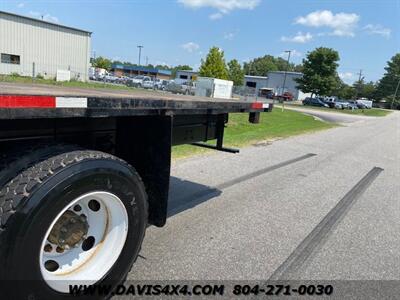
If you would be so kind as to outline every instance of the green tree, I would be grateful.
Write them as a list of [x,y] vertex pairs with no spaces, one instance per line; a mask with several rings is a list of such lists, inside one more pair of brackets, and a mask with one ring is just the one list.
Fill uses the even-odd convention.
[[108,70],[112,69],[111,68],[112,63],[111,60],[108,59],[101,56],[98,57],[92,60],[92,66],[98,68],[102,68]]
[[[398,53],[392,57],[390,61],[387,62],[387,66],[385,68],[385,73],[381,80],[378,83],[376,92],[376,96],[378,99],[389,98],[393,98],[398,83],[400,79],[400,53]],[[396,96],[396,100],[400,101],[400,91]]]
[[337,70],[339,58],[338,52],[330,48],[320,47],[311,52],[309,52],[306,59],[303,59],[303,77],[296,79],[299,89],[306,93],[310,93],[320,95],[330,95],[336,90],[339,83],[337,77]]
[[375,97],[376,93],[376,87],[375,83],[371,81],[367,83],[366,84],[363,78],[361,80],[357,80],[353,85],[354,88],[357,94],[357,97],[361,98],[365,98],[372,99]]
[[271,71],[287,71],[285,70],[300,72],[302,71],[302,65],[295,65],[294,63],[290,63],[288,68],[287,64],[287,60],[280,57],[276,57],[269,55],[264,55],[266,56],[256,58],[244,64],[244,68],[245,74],[250,75],[263,76],[267,76],[267,73]]
[[262,76],[266,76],[268,72],[273,71],[278,71],[278,68],[276,64],[275,59],[273,56],[269,55],[264,55],[266,56],[256,58],[247,63],[244,64],[244,68],[245,74],[249,75]]
[[348,85],[338,78],[338,83],[336,88],[332,93],[332,95],[334,95],[338,97],[340,99],[353,99],[356,97],[357,93],[356,89],[352,86]]
[[244,81],[244,75],[245,75],[241,65],[240,64],[236,59],[234,59],[228,62],[228,76],[229,80],[233,81],[234,85],[237,86],[242,86]]
[[228,72],[224,57],[224,52],[220,48],[216,47],[212,47],[209,52],[205,60],[201,59],[201,65],[199,71],[199,75],[204,77],[208,77],[222,79],[228,79]]

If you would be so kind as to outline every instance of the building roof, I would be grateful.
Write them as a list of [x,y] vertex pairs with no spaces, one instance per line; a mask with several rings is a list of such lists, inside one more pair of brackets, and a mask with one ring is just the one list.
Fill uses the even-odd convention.
[[304,74],[300,72],[299,72],[279,71],[269,71],[268,74],[270,73],[285,74],[285,73],[289,75],[298,75],[302,76]]
[[175,72],[182,72],[186,73],[197,74],[198,72],[199,71],[187,70],[178,70]]
[[93,33],[90,31],[85,30],[63,25],[58,23],[55,23],[39,19],[18,14],[2,11],[0,9],[0,14],[3,14],[16,17],[23,18],[23,19],[32,20],[41,23],[52,25],[54,26],[68,29],[81,32],[88,33],[89,35]]
[[269,77],[263,76],[257,76],[249,75],[245,75],[245,78],[254,79],[258,79],[267,80],[268,78]]
[[152,68],[141,66],[132,66],[120,64],[113,64],[111,67],[111,69],[119,69],[127,71],[143,72],[147,73],[151,73],[167,75],[171,75],[173,73],[169,70],[164,70],[160,69]]

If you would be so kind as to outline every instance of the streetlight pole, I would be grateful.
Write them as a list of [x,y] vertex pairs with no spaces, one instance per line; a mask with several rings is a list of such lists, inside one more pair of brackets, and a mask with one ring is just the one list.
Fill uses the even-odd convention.
[[140,67],[141,63],[141,52],[143,47],[144,49],[144,46],[139,45],[137,46],[139,49],[139,57],[138,64]]
[[[285,53],[288,53],[287,65],[286,70],[284,74],[284,78],[282,90],[282,95],[283,95],[285,91],[285,87],[287,75],[287,72],[289,68],[289,65],[291,53],[293,51],[289,50],[286,50]],[[285,101],[283,96],[282,103],[282,113],[284,110],[284,103]]]

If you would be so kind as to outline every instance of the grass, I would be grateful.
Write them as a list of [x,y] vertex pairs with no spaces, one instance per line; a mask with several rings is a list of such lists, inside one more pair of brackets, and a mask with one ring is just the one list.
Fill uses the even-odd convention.
[[[241,147],[253,144],[260,141],[271,140],[327,129],[334,127],[336,124],[329,123],[314,119],[312,116],[305,115],[299,112],[287,110],[283,112],[279,109],[275,109],[270,113],[261,113],[261,119],[259,124],[253,124],[248,122],[248,114],[244,113],[238,113],[230,114],[229,122],[225,131],[224,142],[224,146]],[[195,154],[199,154],[214,151],[190,145],[173,146],[172,154],[174,159],[184,158]]]
[[313,109],[322,111],[333,112],[348,114],[353,115],[369,116],[378,117],[383,117],[391,113],[391,111],[389,110],[381,109],[377,108],[367,109],[355,109],[357,110],[344,109],[346,110],[327,108],[324,107],[306,106],[295,104],[285,104],[285,106],[293,107],[297,107],[301,108],[301,107],[309,109]]
[[58,82],[52,79],[35,78],[23,76],[15,75],[0,75],[0,82],[13,82],[17,83],[38,84],[44,84],[57,86],[83,88],[94,89],[104,88],[108,89],[125,90],[136,90],[133,88],[122,85],[116,85],[99,82],[86,82],[76,81],[62,82]]

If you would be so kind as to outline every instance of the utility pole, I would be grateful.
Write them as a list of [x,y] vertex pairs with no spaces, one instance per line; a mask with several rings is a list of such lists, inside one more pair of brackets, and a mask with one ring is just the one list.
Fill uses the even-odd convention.
[[141,63],[141,52],[143,47],[144,49],[144,46],[139,45],[137,46],[139,49],[139,57],[138,64],[140,67]]
[[[288,53],[287,65],[286,70],[284,74],[284,78],[282,90],[282,97],[285,92],[285,86],[286,82],[287,74],[289,68],[290,58],[292,50],[286,50],[285,53]],[[284,103],[285,101],[283,96],[282,101],[282,113],[284,110]]]
[[400,86],[400,75],[399,77],[398,83],[393,97],[393,99],[391,105],[391,109],[393,109],[394,103]]
[[361,83],[364,77],[361,75],[363,75],[363,71],[361,68],[359,73],[357,73],[359,76],[357,87],[357,97],[359,97],[361,90]]
[[146,56],[146,66],[148,66],[148,56]]

